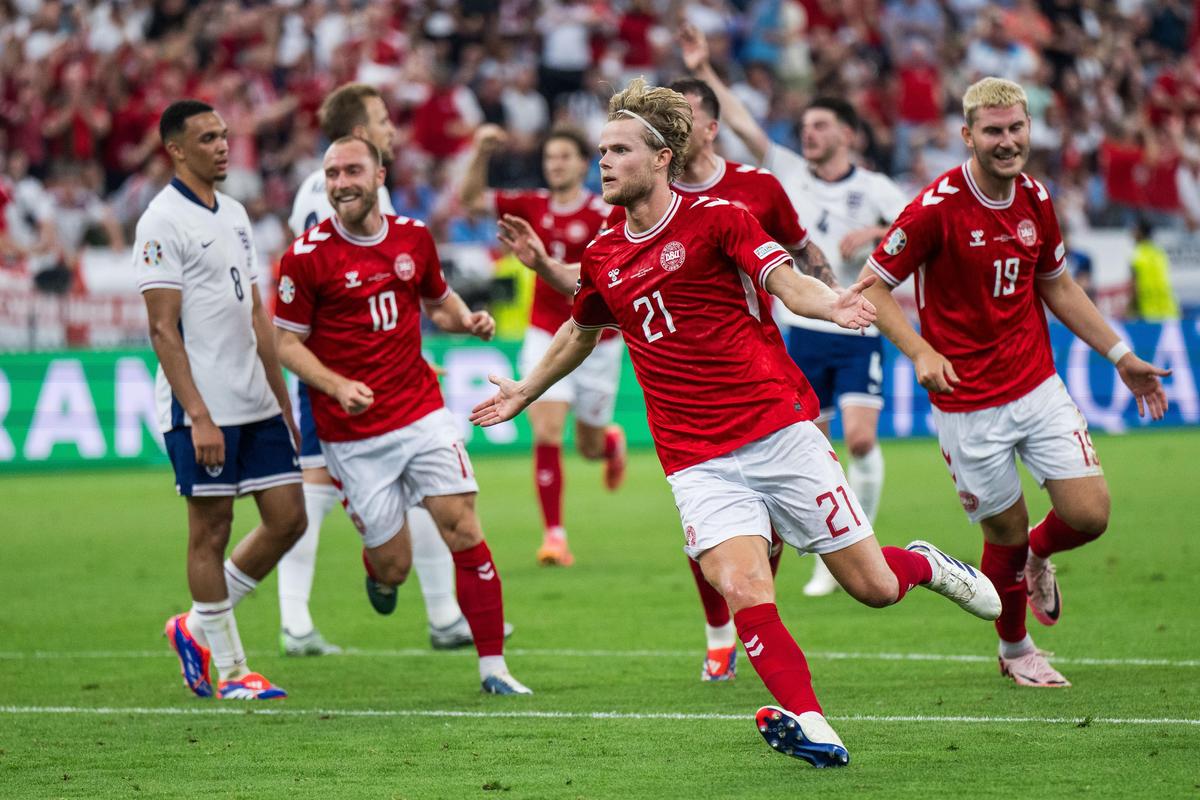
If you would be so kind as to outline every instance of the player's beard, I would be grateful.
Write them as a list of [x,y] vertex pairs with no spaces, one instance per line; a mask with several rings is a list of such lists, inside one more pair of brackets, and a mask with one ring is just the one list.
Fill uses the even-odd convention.
[[1021,173],[1028,159],[1028,147],[1017,147],[1010,151],[1014,156],[1009,162],[1001,162],[995,149],[985,152],[981,150],[976,150],[976,156],[984,172],[999,180],[1011,180]]
[[650,194],[654,186],[654,179],[653,172],[627,176],[610,195],[610,187],[604,187],[602,196],[605,202],[611,205],[627,207]]
[[378,203],[378,186],[372,191],[361,189],[356,202],[349,204],[340,201],[334,204],[338,215],[342,222],[352,226],[359,226],[372,212]]

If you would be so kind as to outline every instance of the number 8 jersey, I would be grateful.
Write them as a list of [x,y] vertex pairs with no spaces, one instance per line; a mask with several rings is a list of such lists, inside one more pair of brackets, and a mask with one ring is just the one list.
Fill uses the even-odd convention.
[[867,263],[892,288],[914,273],[922,336],[951,363],[962,382],[949,394],[931,394],[931,401],[941,411],[962,412],[998,406],[1026,395],[1055,372],[1044,309],[1034,281],[1059,277],[1065,269],[1065,249],[1053,205],[1043,184],[1021,173],[1009,197],[1000,201],[989,199],[975,183],[968,163],[945,173],[918,194],[903,211]]
[[347,378],[365,383],[374,392],[374,402],[363,414],[349,416],[333,397],[320,392],[310,392],[314,420],[320,440],[328,442],[352,441],[380,435],[409,425],[444,405],[434,372],[421,356],[420,303],[438,304],[450,295],[432,237],[422,221],[386,215],[381,230],[371,238],[358,237],[343,229],[335,215],[317,225],[297,239],[281,260],[274,322],[278,327],[308,336],[304,343],[324,365]]
[[[257,279],[257,257],[251,236],[251,225],[244,207],[234,199],[217,191],[214,206],[206,206],[178,177],[156,195],[137,223],[133,260],[139,291],[170,289],[181,292],[180,329],[193,380],[216,426],[234,426],[265,420],[281,412],[267,382],[252,324],[253,288]],[[156,378],[156,407],[161,431],[191,425],[159,366]]]

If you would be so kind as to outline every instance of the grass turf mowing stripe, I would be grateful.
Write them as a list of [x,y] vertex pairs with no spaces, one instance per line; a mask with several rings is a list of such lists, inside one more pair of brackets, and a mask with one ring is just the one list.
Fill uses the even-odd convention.
[[[170,707],[0,706],[0,714],[19,715],[137,715],[188,716],[192,715],[277,716],[409,717],[429,718],[586,719],[600,720],[735,721],[744,722],[752,717],[746,714],[647,712],[498,711],[494,712],[450,710],[388,709],[302,709],[235,707],[192,708]],[[897,723],[1034,724],[1067,724],[1166,725],[1200,726],[1200,719],[1173,718],[1037,717],[902,715],[836,715],[827,718],[834,721]]]
[[[808,659],[974,663],[993,663],[996,657],[971,654],[805,651]],[[506,648],[506,654],[510,656],[608,658],[696,658],[698,650],[594,650],[543,648]],[[154,650],[36,651],[0,651],[0,660],[132,659],[176,657],[169,649]],[[1112,658],[1078,657],[1052,657],[1054,663],[1093,666],[1153,666],[1187,668],[1200,667],[1200,659]],[[425,648],[373,649],[347,648],[343,653],[326,657],[366,657],[389,658],[465,656],[475,657],[475,652],[469,648],[448,652]],[[249,658],[274,655],[275,651],[246,651]]]

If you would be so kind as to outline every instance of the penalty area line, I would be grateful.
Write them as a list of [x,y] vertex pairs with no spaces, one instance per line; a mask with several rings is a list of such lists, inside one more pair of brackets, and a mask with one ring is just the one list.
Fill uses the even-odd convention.
[[[558,720],[704,721],[746,721],[753,718],[748,714],[649,712],[583,712],[561,711],[474,711],[443,709],[311,709],[214,707],[208,708],[156,707],[0,706],[0,715],[155,716],[227,716],[389,718],[541,719]],[[1063,717],[918,715],[851,715],[830,715],[830,721],[886,723],[910,723],[1088,725],[1092,724],[1200,726],[1200,719],[1172,718]]]

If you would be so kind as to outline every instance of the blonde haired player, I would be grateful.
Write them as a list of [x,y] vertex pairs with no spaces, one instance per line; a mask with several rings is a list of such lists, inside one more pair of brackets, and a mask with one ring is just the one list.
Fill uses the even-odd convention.
[[627,209],[625,222],[600,234],[585,252],[571,320],[562,326],[543,360],[521,382],[492,377],[500,392],[475,408],[471,421],[488,426],[512,418],[586,358],[606,326],[621,329],[646,400],[650,429],[679,510],[687,553],[730,606],[737,631],[751,663],[780,705],[760,708],[755,722],[770,746],[821,767],[848,764],[849,754],[822,714],[803,654],[779,618],[768,554],[772,529],[799,550],[820,553],[850,595],[871,606],[893,605],[918,583],[939,592],[978,616],[994,620],[1000,605],[988,579],[925,542],[881,549],[823,434],[811,423],[817,412],[815,397],[757,301],[758,288],[777,296],[795,313],[827,319],[852,329],[871,324],[875,311],[860,293],[873,277],[838,294],[815,279],[793,273],[790,253],[766,234],[751,215],[728,201],[707,197],[685,200],[669,186],[679,174],[691,127],[691,107],[681,94],[636,80],[610,101],[610,113],[600,144],[604,200]]
[[[1065,268],[1065,248],[1049,192],[1041,182],[1022,172],[1029,153],[1030,121],[1025,91],[1012,81],[985,77],[964,94],[962,138],[972,154],[968,162],[941,175],[911,200],[861,273],[883,279],[864,293],[879,308],[877,325],[913,362],[918,380],[930,393],[941,451],[968,519],[981,525],[985,543],[981,567],[1000,593],[1003,609],[997,621],[1000,672],[1022,686],[1063,687],[1071,685],[1035,646],[1025,627],[1026,604],[1041,624],[1054,625],[1060,619],[1062,600],[1050,555],[1086,544],[1103,534],[1109,522],[1110,496],[1085,420],[1054,369],[1044,306],[1092,348],[1113,362],[1121,379],[1155,420],[1161,418],[1168,404],[1159,377],[1170,374],[1138,358],[1105,321]],[[1052,510],[1031,529],[1016,467],[1017,456],[1049,494]],[[922,333],[916,332],[889,292],[914,274]]]

